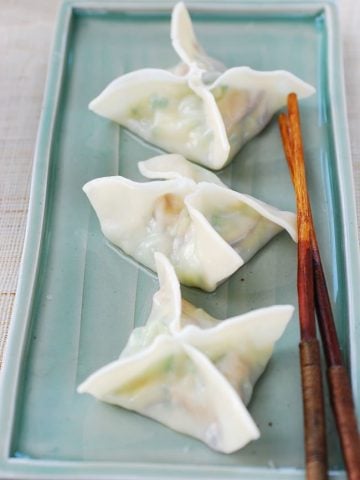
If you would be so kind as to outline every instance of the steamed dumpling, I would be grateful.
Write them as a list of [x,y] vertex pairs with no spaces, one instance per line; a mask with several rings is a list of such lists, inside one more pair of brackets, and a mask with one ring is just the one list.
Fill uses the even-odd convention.
[[274,344],[281,336],[294,311],[292,306],[273,306],[221,321],[181,299],[180,287],[175,272],[166,257],[158,253],[155,258],[161,288],[154,296],[152,309],[146,325],[133,331],[119,359],[105,366],[91,375],[78,388],[79,393],[89,393],[101,400],[135,411],[152,418],[173,429],[200,439],[212,448],[221,452],[232,453],[258,437],[260,433],[245,405],[249,402],[255,383],[263,371],[272,353]]
[[278,210],[250,196],[233,191],[222,185],[216,175],[198,166],[194,166],[179,155],[164,155],[139,164],[141,171],[150,177],[170,178],[166,180],[143,183],[138,183],[122,177],[106,177],[93,180],[84,185],[84,189],[100,221],[102,231],[109,240],[139,262],[155,271],[154,252],[161,252],[168,257],[175,269],[181,283],[208,291],[212,291],[247,261],[274,236],[284,229],[296,240],[296,216],[292,213]]
[[291,92],[295,92],[300,99],[313,94],[314,88],[286,71],[261,72],[255,71],[248,67],[240,67],[227,70],[221,63],[208,57],[196,39],[189,15],[184,4],[179,2],[173,10],[171,30],[172,45],[183,62],[171,71],[156,69],[144,69],[123,75],[115,80],[96,98],[90,104],[89,108],[96,113],[117,122],[153,144],[167,151],[178,153],[193,161],[213,169],[221,169],[229,162],[244,144],[262,130],[276,111],[285,105],[287,96]]

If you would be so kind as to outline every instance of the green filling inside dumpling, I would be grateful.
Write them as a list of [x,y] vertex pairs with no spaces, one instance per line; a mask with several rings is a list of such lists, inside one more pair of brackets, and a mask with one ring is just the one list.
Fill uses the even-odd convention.
[[254,253],[267,243],[281,228],[260,214],[256,210],[245,204],[240,204],[237,202],[232,208],[216,208],[204,213],[213,227],[221,236],[225,240],[236,250],[245,261],[252,257]]
[[154,92],[147,98],[142,99],[142,101],[132,106],[128,113],[126,123],[128,127],[148,140],[157,144],[163,148],[170,150],[181,148],[184,154],[190,159],[199,152],[208,149],[210,144],[213,140],[213,132],[207,123],[202,99],[186,86],[178,86],[168,95],[164,94],[159,87],[159,90]]

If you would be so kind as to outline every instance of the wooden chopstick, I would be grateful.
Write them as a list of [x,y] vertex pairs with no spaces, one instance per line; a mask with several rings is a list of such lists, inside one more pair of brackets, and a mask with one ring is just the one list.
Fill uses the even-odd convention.
[[[337,335],[324,273],[311,212],[310,203],[306,188],[306,193],[309,212],[311,235],[311,246],[313,269],[313,281],[315,296],[315,308],[327,365],[327,375],[332,407],[333,409],[349,480],[360,480],[360,438],[357,427],[355,411],[349,379],[343,362]],[[279,118],[279,125],[285,154],[293,182],[296,190],[295,176],[298,165],[296,164],[294,138],[300,130],[293,131],[294,117],[300,129],[300,119],[296,95],[290,94],[288,100],[289,116],[282,114]]]
[[285,153],[288,158],[296,195],[298,239],[298,273],[297,278],[301,340],[299,345],[303,402],[305,446],[307,480],[322,480],[327,479],[327,456],[324,399],[323,393],[319,342],[316,337],[314,286],[313,264],[312,257],[312,220],[310,205],[307,190],[299,112],[297,107],[296,98],[290,95],[288,99],[288,115],[282,114],[279,119],[281,133],[285,131],[290,139],[287,143]]

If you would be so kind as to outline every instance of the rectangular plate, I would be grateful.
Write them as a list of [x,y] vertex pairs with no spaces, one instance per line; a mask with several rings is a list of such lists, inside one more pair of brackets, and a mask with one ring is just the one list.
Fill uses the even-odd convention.
[[[66,2],[60,12],[37,147],[24,258],[1,387],[0,440],[0,478],[153,478],[291,479],[304,477],[302,414],[298,359],[298,323],[295,317],[278,345],[265,374],[258,383],[249,408],[262,433],[261,439],[230,455],[215,453],[194,439],[178,434],[149,419],[76,393],[76,387],[87,375],[118,356],[134,326],[145,322],[158,280],[109,246],[102,236],[97,220],[81,188],[90,178],[119,174],[140,180],[136,162],[153,156],[158,151],[114,124],[89,112],[86,105],[117,75],[142,67],[166,68],[178,62],[169,40],[170,2]],[[339,34],[335,7],[332,2],[224,2],[189,2],[197,34],[210,55],[230,66],[248,65],[261,70],[287,69],[317,87],[317,95],[301,103],[309,183],[316,223],[341,343],[347,363],[351,368],[354,393],[358,412],[360,407],[359,373],[359,273],[351,165],[348,143]],[[189,300],[221,318],[276,303],[296,303],[296,247],[283,232],[214,293],[208,294],[184,287],[183,294]],[[234,188],[284,209],[294,209],[294,198],[275,120],[244,148],[232,164],[220,176]],[[329,453],[332,476],[344,479],[341,458],[330,411],[327,407]]]

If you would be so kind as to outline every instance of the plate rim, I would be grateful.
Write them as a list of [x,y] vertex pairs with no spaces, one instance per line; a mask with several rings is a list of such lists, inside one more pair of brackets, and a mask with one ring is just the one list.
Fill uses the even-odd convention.
[[[126,464],[121,463],[122,472],[119,472],[119,463],[99,462],[68,462],[20,459],[10,457],[11,438],[15,423],[16,400],[21,376],[21,368],[27,347],[27,335],[30,328],[34,291],[44,237],[47,187],[54,131],[65,68],[65,54],[70,37],[71,23],[79,10],[118,11],[139,9],[170,11],[175,1],[163,0],[149,3],[143,0],[134,0],[132,4],[127,0],[65,0],[59,9],[49,62],[44,96],[35,149],[27,223],[16,296],[0,378],[0,425],[5,426],[0,441],[0,476],[12,473],[12,478],[49,478],[49,474],[56,474],[56,478],[67,479],[69,474],[76,474],[76,478],[91,478],[96,465],[100,469],[93,474],[98,479],[100,474],[105,478],[127,478]],[[328,90],[336,92],[336,100],[330,103],[333,129],[341,133],[333,135],[339,190],[339,199],[341,215],[350,222],[342,222],[345,275],[347,284],[346,297],[349,313],[348,339],[352,386],[358,415],[360,411],[360,381],[354,373],[360,369],[359,346],[355,341],[356,333],[360,338],[360,323],[356,318],[360,303],[351,284],[360,285],[360,267],[354,182],[353,178],[346,104],[342,44],[336,40],[341,35],[335,0],[294,0],[258,0],[254,2],[234,0],[225,0],[221,4],[216,0],[195,0],[187,2],[188,6],[199,11],[214,11],[225,6],[227,11],[253,11],[266,10],[277,12],[286,10],[297,11],[301,6],[303,11],[317,14],[324,12],[328,27],[328,49],[327,53],[328,73],[334,72],[337,64],[337,78],[328,74]],[[232,467],[234,478],[278,478],[303,478],[303,470],[287,469],[276,470],[254,467],[237,469]],[[343,471],[333,471],[331,477],[342,479]],[[144,478],[152,478],[152,474],[145,465]],[[153,470],[162,464],[151,463]],[[203,474],[209,478],[209,471],[204,470]],[[339,65],[341,70],[340,78],[338,73]]]

